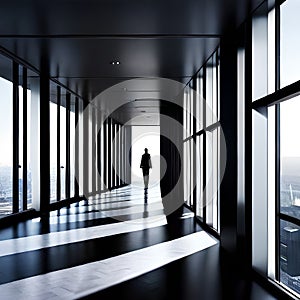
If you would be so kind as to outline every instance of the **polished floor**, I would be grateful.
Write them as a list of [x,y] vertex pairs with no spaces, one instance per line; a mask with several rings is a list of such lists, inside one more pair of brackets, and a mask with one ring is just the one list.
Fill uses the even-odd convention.
[[240,278],[229,262],[224,260],[220,254],[219,242],[203,230],[195,221],[192,213],[186,210],[178,221],[169,225],[164,214],[158,186],[149,190],[147,203],[145,203],[143,190],[129,186],[103,194],[94,198],[51,213],[48,217],[34,219],[11,227],[0,230],[0,299],[114,299],[118,298],[127,299],[210,299],[276,299],[254,282]]

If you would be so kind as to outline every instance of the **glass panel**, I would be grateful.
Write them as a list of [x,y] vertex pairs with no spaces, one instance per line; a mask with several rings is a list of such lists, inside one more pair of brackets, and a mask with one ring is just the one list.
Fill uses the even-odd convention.
[[218,93],[217,74],[217,66],[216,61],[217,55],[216,51],[213,55],[212,60],[212,101],[212,122],[214,123],[218,121]]
[[203,112],[202,114],[203,108],[203,77],[202,73],[203,73],[202,71],[196,81],[196,120],[197,118],[196,125],[196,130],[197,132],[203,129]]
[[[61,200],[65,199],[66,197],[66,180],[65,176],[66,164],[66,108],[62,106],[60,108],[60,161],[61,169],[60,167],[61,193]],[[62,98],[64,97],[66,96],[62,96]]]
[[[19,194],[19,211],[23,211],[24,210],[23,203],[23,130],[24,132],[23,123],[23,87],[19,85],[19,178],[18,182]],[[22,71],[20,67],[20,74],[22,74]]]
[[207,64],[206,73],[206,126],[210,126],[211,125],[213,121],[212,117],[213,107],[213,62],[212,58],[210,58]]
[[203,141],[203,137],[202,135],[196,137],[196,181],[196,197],[197,201],[196,208],[196,215],[202,217],[203,217],[203,206],[202,191],[203,187],[202,182],[202,160],[201,162],[202,151],[203,151],[201,147],[203,144],[201,146],[201,141]]
[[30,89],[30,83],[28,82],[27,99],[27,209],[33,208],[32,207],[32,173],[31,152],[31,147],[35,147],[31,144],[32,139],[31,134],[31,107],[32,103],[31,99],[32,93]]
[[217,231],[218,229],[218,194],[219,196],[218,189],[219,178],[218,165],[218,144],[219,128],[217,128],[217,129],[213,131],[213,139],[212,144],[213,148],[212,151],[213,165],[213,169],[212,180],[213,178],[212,187],[213,193],[212,197],[213,201],[213,226]]
[[192,138],[189,142],[190,144],[190,178],[190,206],[193,206],[194,202],[194,197],[193,193],[194,189],[194,172],[195,168],[194,163],[194,147],[193,145],[194,143]]
[[50,102],[50,124],[51,122],[50,131],[50,203],[56,202],[57,200],[57,104]]
[[276,179],[276,166],[275,162],[276,138],[275,131],[276,125],[276,118],[275,105],[268,107],[268,276],[275,281],[276,277],[276,224],[275,226],[276,218],[276,185],[275,187]]
[[71,198],[75,196],[75,97],[71,97],[71,103],[70,122],[70,196]]
[[287,286],[298,293],[300,293],[300,239],[300,227],[292,223],[285,221],[281,220],[280,223],[280,281]]
[[220,46],[217,51],[217,121],[221,120],[220,119]]
[[265,12],[267,3],[265,2],[255,13],[252,24],[252,87],[252,95],[254,101],[268,94],[268,20],[267,15]]
[[40,128],[39,124],[40,120],[40,79],[38,75],[32,71],[28,70],[27,78],[28,82],[27,103],[27,155],[28,153],[27,162],[27,208],[33,208],[39,210],[40,206],[40,140]]
[[212,132],[207,132],[206,135],[206,188],[205,186],[206,194],[206,223],[211,226],[213,225],[213,150],[212,152],[213,144],[213,139]]
[[184,156],[184,201],[187,202],[187,196],[188,192],[187,187],[188,182],[187,181],[187,162],[188,164],[187,155],[187,142],[184,142],[183,146]]
[[109,174],[108,169],[109,167],[108,162],[109,154],[108,150],[109,142],[109,125],[106,121],[105,125],[106,139],[105,144],[106,150],[105,160],[104,160],[106,172],[105,177],[105,181],[106,189],[109,188]]
[[79,126],[78,130],[79,132],[79,141],[78,146],[79,144],[78,155],[78,159],[79,165],[78,163],[79,171],[77,175],[77,181],[79,184],[79,195],[82,196],[83,194],[83,163],[84,159],[83,144],[84,146],[83,139],[83,119],[82,121],[83,115],[83,102],[80,98],[79,103],[79,121],[77,126]]
[[122,132],[121,125],[119,125],[118,139],[119,143],[118,159],[118,163],[119,185],[123,184],[122,183],[121,181],[122,175],[122,165],[121,167],[122,159],[122,140],[121,136]]
[[290,100],[280,103],[280,143],[281,161],[280,184],[280,205],[282,213],[293,216],[300,219],[300,141],[297,137],[300,126],[300,121],[299,117],[300,111],[300,95]]
[[187,94],[184,90],[183,99],[183,109],[184,107],[183,112],[183,138],[184,140],[187,136],[186,129],[187,131]]
[[299,16],[300,6],[300,0],[286,0],[280,7],[280,87],[283,87],[292,83],[296,81],[300,80],[300,60],[299,56],[300,46],[300,38],[298,34],[296,34],[295,30],[300,27],[300,20]]
[[195,94],[194,93],[193,86],[194,85],[190,84],[189,93],[190,91],[190,120],[191,124],[190,135],[193,135],[194,133],[194,107],[195,103],[194,98]]
[[185,189],[186,191],[185,200],[188,205],[190,204],[190,178],[191,180],[190,173],[190,143],[188,140],[185,144],[185,157],[186,161],[185,168],[186,173],[185,176]]
[[[2,77],[0,77],[0,102],[1,107],[0,112],[0,139],[1,145],[5,145],[5,147],[0,147],[0,217],[12,213],[12,202],[13,190],[12,186],[13,164],[12,158],[13,148],[13,143],[12,139],[13,135],[13,122],[12,118],[13,96],[12,92],[13,90],[13,86],[12,82]],[[7,65],[11,63],[10,61],[1,58],[0,63],[0,67],[2,67],[3,62],[8,70],[8,74],[11,71]],[[1,72],[3,70],[0,68]]]
[[191,107],[190,95],[189,88],[187,91],[187,119],[186,117],[187,123],[187,137],[189,137],[191,132],[190,121],[191,117],[190,119],[190,105]]
[[100,131],[100,148],[101,146],[100,153],[101,157],[100,162],[100,169],[101,185],[100,190],[102,190],[104,189],[103,185],[104,181],[104,165],[105,161],[104,152],[104,147],[105,143],[104,138],[104,129],[103,131],[104,126],[101,119],[100,126],[101,124]]

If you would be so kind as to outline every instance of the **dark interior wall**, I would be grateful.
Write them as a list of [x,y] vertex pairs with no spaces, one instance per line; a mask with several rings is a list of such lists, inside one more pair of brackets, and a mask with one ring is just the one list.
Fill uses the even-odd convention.
[[[166,161],[166,169],[164,174],[161,173],[161,182],[160,183],[161,193],[164,210],[168,220],[181,214],[182,212],[184,200],[183,191],[183,147],[182,143],[183,139],[183,129],[182,131],[183,116],[182,107],[170,102],[164,102],[161,108],[160,127],[160,149],[161,159]],[[169,122],[171,118],[173,122]],[[176,123],[178,127],[173,125]],[[165,171],[161,169],[161,172]]]
[[231,37],[224,37],[221,41],[220,50],[221,48],[220,59],[221,63],[220,74],[220,122],[225,136],[227,157],[225,173],[220,188],[220,233],[221,247],[228,253],[232,255],[237,255],[237,51],[234,39]]

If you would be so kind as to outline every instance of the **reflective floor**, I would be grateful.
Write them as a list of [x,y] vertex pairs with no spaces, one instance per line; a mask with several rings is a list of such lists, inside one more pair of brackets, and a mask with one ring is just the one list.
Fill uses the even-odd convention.
[[144,190],[129,186],[109,192],[52,213],[48,217],[35,219],[7,228],[0,230],[0,299],[114,299],[118,297],[124,299],[264,299],[275,299],[254,282],[240,279],[231,268],[225,267],[220,255],[219,242],[203,230],[195,221],[191,212],[185,210],[183,215],[175,224],[168,224],[165,217],[158,187],[154,187],[148,191],[147,203],[145,203]]

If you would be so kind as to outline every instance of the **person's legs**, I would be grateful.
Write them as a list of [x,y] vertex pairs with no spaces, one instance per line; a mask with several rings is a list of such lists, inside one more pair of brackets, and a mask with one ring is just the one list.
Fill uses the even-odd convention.
[[148,189],[149,177],[149,175],[144,175],[144,185],[145,189]]
[[146,189],[148,189],[149,175],[149,169],[145,168],[143,168],[143,172],[144,186],[146,192]]

